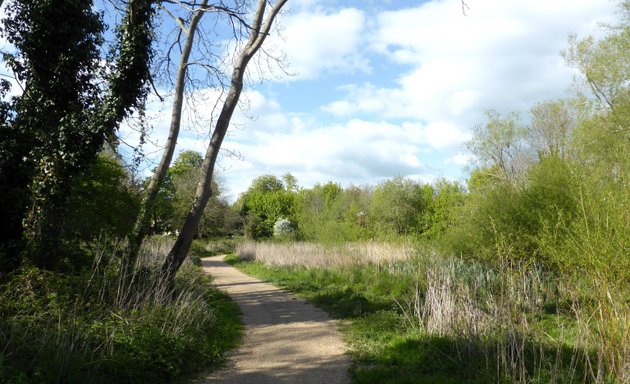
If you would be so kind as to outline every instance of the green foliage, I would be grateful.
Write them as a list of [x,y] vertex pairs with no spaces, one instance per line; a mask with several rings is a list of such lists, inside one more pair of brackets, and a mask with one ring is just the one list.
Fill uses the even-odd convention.
[[[153,208],[151,223],[151,233],[156,234],[167,232],[173,232],[181,228],[193,202],[200,175],[203,158],[199,151],[182,151],[168,171],[158,192]],[[211,238],[232,235],[239,225],[237,215],[224,198],[221,197],[221,189],[218,183],[213,180],[212,185],[212,195],[205,208],[196,233],[197,237]],[[148,184],[150,178],[145,182]]]
[[324,184],[316,184],[313,188],[301,190],[296,198],[296,216],[300,237],[309,240],[314,240],[326,243],[333,243],[371,238],[374,234],[371,227],[369,210],[370,200],[370,193],[367,189],[356,187],[349,187],[344,190],[340,185],[332,182]]
[[296,197],[295,209],[300,238],[326,243],[374,239],[393,240],[404,238],[434,238],[453,225],[455,215],[454,210],[463,203],[465,192],[462,186],[455,182],[439,180],[434,186],[399,177],[395,177],[381,183],[375,187],[350,187],[343,189],[337,184],[330,182],[326,184],[316,184],[313,188],[300,190]]
[[[15,254],[24,250],[24,239],[28,244],[28,253],[33,264],[52,269],[62,257],[61,234],[68,209],[68,197],[75,179],[89,167],[102,147],[106,137],[111,137],[119,123],[133,109],[143,104],[149,72],[151,33],[152,1],[134,1],[127,5],[125,18],[119,30],[117,46],[110,62],[115,62],[108,74],[100,67],[103,24],[101,15],[96,12],[91,1],[38,2],[15,0],[8,2],[2,33],[16,48],[15,52],[2,55],[5,63],[25,86],[21,96],[15,97],[10,107],[12,113],[5,113],[0,135],[3,139],[0,150],[5,159],[0,165],[0,180],[7,180],[10,176],[15,182],[3,187],[1,205],[14,207],[6,220],[13,228],[3,233],[8,240],[8,247],[0,252],[8,252],[10,259],[20,258]],[[107,80],[107,86],[98,83]]]
[[85,126],[97,101],[98,90],[94,82],[95,76],[98,72],[98,47],[101,43],[103,24],[99,16],[93,12],[91,2],[72,1],[56,4],[47,2],[11,1],[7,8],[7,17],[4,21],[3,33],[16,48],[16,54],[4,54],[4,60],[9,68],[28,85],[23,94],[15,103],[15,116],[10,125],[10,134],[17,143],[30,147],[24,157],[12,160],[28,162],[26,175],[17,178],[26,181],[27,185],[14,185],[17,190],[32,195],[31,208],[21,215],[28,225],[25,230],[34,248],[32,253],[39,265],[50,267],[56,262],[59,232],[58,223],[63,221],[65,196],[69,192],[71,179],[94,157],[95,153],[86,158],[86,148],[92,148],[94,139],[90,125]]
[[190,150],[182,151],[171,167],[169,169],[169,174],[173,176],[179,176],[189,172],[193,170],[201,168],[203,162],[203,158],[200,152]]
[[556,158],[548,158],[531,167],[524,185],[519,189],[506,182],[493,183],[485,186],[476,186],[466,202],[457,212],[456,222],[442,240],[449,245],[450,251],[456,254],[497,263],[508,261],[548,262],[549,258],[542,236],[552,227],[557,238],[554,246],[561,246],[563,239],[568,235],[564,228],[576,216],[577,208],[575,196],[578,180],[567,161]]
[[[456,224],[440,239],[449,251],[458,255],[486,260],[495,263],[522,261],[541,263],[546,267],[583,278],[595,278],[603,284],[628,281],[630,239],[627,235],[630,163],[630,139],[628,128],[630,124],[630,62],[628,58],[630,35],[630,4],[626,1],[621,3],[622,17],[620,24],[609,27],[609,35],[598,41],[591,37],[580,40],[573,36],[564,58],[580,70],[595,99],[591,100],[579,95],[573,99],[542,102],[532,108],[531,125],[521,127],[513,117],[504,118],[495,114],[489,115],[488,124],[479,126],[470,147],[478,157],[480,167],[473,170],[468,183],[470,194],[457,214]],[[527,160],[515,180],[507,171],[519,155]],[[536,161],[526,155],[529,147],[538,155]]]
[[456,219],[457,209],[462,206],[465,199],[465,195],[463,187],[457,182],[452,182],[445,179],[441,179],[436,182],[434,186],[424,186],[421,191],[426,208],[421,214],[422,228],[424,238],[435,238],[453,226]]
[[468,144],[468,148],[476,157],[479,164],[484,167],[494,167],[499,171],[496,175],[497,178],[514,183],[518,182],[520,176],[527,167],[529,159],[523,140],[527,132],[519,121],[519,117],[515,112],[504,116],[493,110],[488,110],[486,114],[487,120],[485,124],[477,125],[474,129],[474,135]]
[[81,177],[77,178],[74,183],[68,204],[71,208],[64,222],[64,238],[71,240],[93,240],[101,236],[109,238],[124,237],[133,227],[139,204],[139,194],[133,189],[128,173],[112,155],[102,153]]
[[[295,193],[293,190],[286,189],[280,180],[274,176],[270,175],[264,175],[255,179],[249,189],[239,197],[237,204],[240,208],[240,214],[245,219],[244,230],[246,236],[254,239],[267,238],[273,236],[273,227],[276,221],[281,218],[286,218],[290,220],[294,217]],[[296,181],[290,178],[289,179],[294,187]]]
[[420,218],[425,214],[432,202],[430,198],[424,193],[423,186],[412,181],[398,176],[383,182],[376,186],[372,195],[370,210],[372,220],[376,229],[379,234],[403,235],[418,234],[422,231],[422,223]]

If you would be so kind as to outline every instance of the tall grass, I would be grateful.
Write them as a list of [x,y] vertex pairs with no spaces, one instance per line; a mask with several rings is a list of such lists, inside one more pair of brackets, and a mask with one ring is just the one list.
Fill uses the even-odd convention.
[[[409,281],[408,294],[386,290],[379,293],[384,296],[391,295],[403,320],[397,333],[405,333],[407,338],[419,338],[419,348],[425,348],[435,339],[438,357],[449,361],[444,366],[457,362],[473,372],[457,373],[462,377],[474,378],[481,382],[528,383],[630,383],[630,313],[628,300],[619,289],[598,280],[577,279],[558,275],[531,264],[491,265],[441,257],[433,252],[413,248],[370,243],[331,247],[308,244],[272,243],[245,243],[236,247],[241,258],[257,260],[270,267],[289,267],[294,270],[301,267],[313,270],[324,269],[330,272],[311,275],[327,281],[298,284],[290,275],[284,278],[300,289],[316,289],[312,296],[324,303],[322,288],[339,283],[341,292],[349,288],[357,267],[380,266],[378,275],[366,273],[360,277],[374,280],[353,284],[353,289],[374,289],[384,280]],[[353,292],[349,296],[368,298],[375,292]],[[393,364],[406,358],[393,356]],[[369,322],[379,321],[380,315],[375,315]],[[365,343],[363,338],[356,348],[363,348]],[[388,340],[382,336],[373,336],[377,340]],[[330,307],[337,308],[340,304],[332,303]],[[371,331],[387,326],[374,326]],[[417,350],[419,356],[427,353]],[[327,275],[340,275],[329,279]],[[428,363],[420,359],[417,364]]]
[[335,245],[326,245],[304,242],[290,242],[286,243],[244,241],[236,245],[236,253],[241,260],[257,260],[268,266],[276,266],[287,267],[296,266],[308,268],[333,268],[371,264],[384,267],[396,262],[410,261],[415,255],[417,250],[412,244],[402,244],[396,245],[377,242],[360,242]]
[[156,280],[159,265],[172,245],[163,239],[150,239],[144,246],[135,268],[129,272],[130,278],[119,273],[120,253],[126,247],[120,242],[100,242],[91,250],[95,260],[92,269],[83,274],[71,276],[31,268],[22,271],[0,286],[2,297],[0,308],[0,382],[31,383],[44,383],[168,382],[220,360],[224,339],[234,338],[236,334],[225,335],[221,333],[217,308],[228,310],[218,300],[226,300],[212,288],[208,279],[189,262],[183,266],[173,286],[161,284]]
[[497,380],[514,383],[562,382],[571,383],[627,383],[630,378],[630,312],[622,297],[613,297],[610,290],[602,296],[587,291],[581,286],[557,279],[540,269],[528,267],[501,269],[480,268],[473,264],[451,259],[432,266],[425,271],[425,287],[417,286],[413,301],[401,306],[411,324],[425,334],[451,338],[461,349],[463,358],[485,359],[488,369],[493,369]]

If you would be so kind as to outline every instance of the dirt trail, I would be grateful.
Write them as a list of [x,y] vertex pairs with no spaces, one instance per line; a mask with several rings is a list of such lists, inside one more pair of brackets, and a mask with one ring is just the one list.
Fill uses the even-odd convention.
[[349,382],[348,369],[351,360],[344,354],[345,346],[333,320],[324,312],[287,292],[243,273],[222,261],[222,256],[202,259],[203,270],[213,276],[215,285],[229,294],[240,307],[243,313],[242,319],[246,326],[243,343],[230,357],[227,368],[203,378],[199,383],[248,384],[295,383],[318,383],[333,384]]

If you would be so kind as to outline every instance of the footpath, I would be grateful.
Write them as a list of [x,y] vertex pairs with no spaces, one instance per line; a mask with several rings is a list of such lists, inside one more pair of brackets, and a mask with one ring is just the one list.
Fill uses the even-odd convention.
[[225,368],[197,381],[198,383],[245,384],[299,383],[308,384],[344,384],[350,382],[348,371],[351,359],[344,353],[346,348],[337,329],[337,323],[321,310],[288,292],[245,274],[223,261],[223,255],[202,259],[202,266],[205,272],[211,275],[216,286],[228,293],[239,306],[243,313],[242,318],[246,328],[241,346],[232,353]]

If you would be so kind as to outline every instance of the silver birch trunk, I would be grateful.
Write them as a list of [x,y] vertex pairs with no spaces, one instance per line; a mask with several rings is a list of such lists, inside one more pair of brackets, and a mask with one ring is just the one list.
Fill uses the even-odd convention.
[[247,43],[242,49],[234,65],[231,79],[230,88],[219,115],[202,165],[201,178],[196,191],[195,198],[178,237],[173,247],[169,253],[162,267],[162,281],[170,285],[183,262],[187,254],[200,219],[211,195],[211,182],[216,161],[221,145],[229,126],[231,118],[239,100],[243,87],[243,81],[246,68],[249,62],[259,49],[268,35],[275,17],[288,0],[279,0],[271,9],[265,18],[265,11],[268,0],[259,0]]
[[194,44],[194,40],[197,27],[206,10],[208,1],[204,0],[194,14],[187,30],[181,25],[182,30],[186,35],[185,43],[179,61],[175,84],[175,92],[172,109],[169,133],[161,160],[152,177],[141,204],[139,213],[132,233],[129,238],[128,248],[121,267],[121,272],[124,276],[133,270],[140,248],[149,228],[151,216],[157,195],[166,175],[174,153],[180,129],[185,87],[185,79],[188,68],[188,61]]

